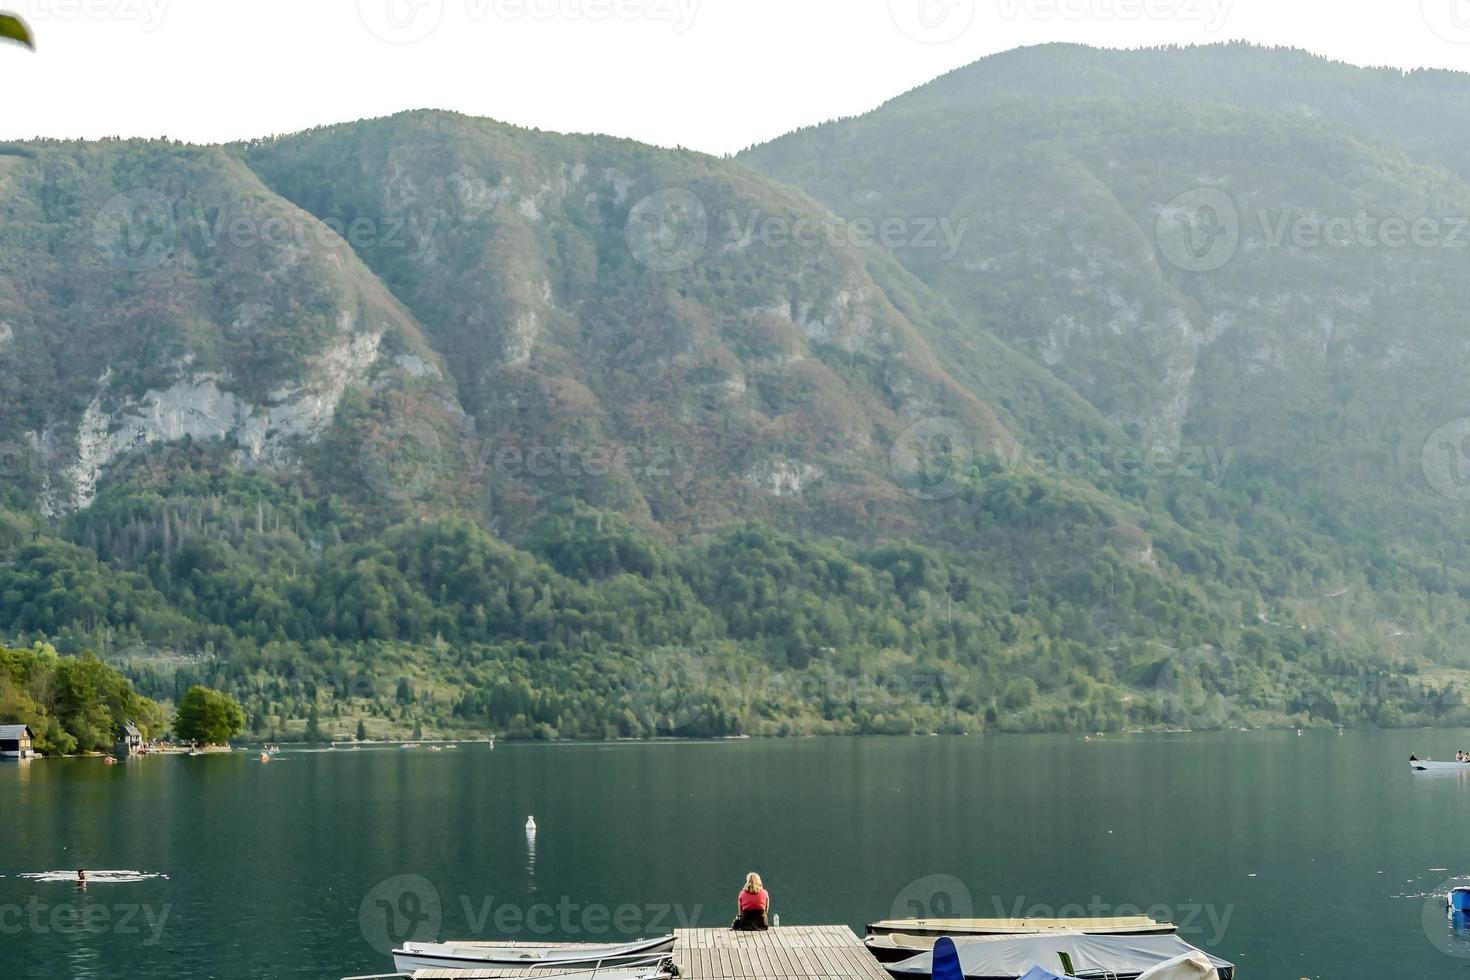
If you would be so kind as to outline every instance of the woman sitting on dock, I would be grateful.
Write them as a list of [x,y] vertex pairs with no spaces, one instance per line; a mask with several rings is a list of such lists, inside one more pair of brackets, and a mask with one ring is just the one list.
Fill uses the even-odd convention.
[[770,896],[763,886],[761,878],[756,872],[750,872],[738,896],[738,916],[732,925],[732,929],[744,931],[763,931],[768,929],[767,915],[770,905]]

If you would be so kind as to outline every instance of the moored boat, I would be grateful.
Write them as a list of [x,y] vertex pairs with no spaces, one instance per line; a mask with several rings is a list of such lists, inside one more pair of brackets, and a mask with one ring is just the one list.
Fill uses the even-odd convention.
[[1171,934],[1177,931],[1175,924],[1159,921],[1145,915],[1130,916],[1055,918],[916,918],[880,920],[867,925],[868,936],[899,935],[912,938],[927,937],[931,939],[946,935],[957,939],[968,936],[1026,935],[1047,932],[1072,932],[1090,934],[1142,935],[1155,934]]
[[1440,762],[1424,759],[1410,758],[1411,769],[1418,772],[1432,772],[1457,771],[1470,772],[1470,762],[1456,762],[1452,761]]
[[[1178,960],[1206,958],[1221,980],[1234,980],[1234,965],[1200,950],[1175,935],[1089,935],[1074,933],[1058,933],[1026,936],[978,937],[962,938],[955,944],[964,980],[1014,980],[1038,966],[1065,976],[1106,977],[1110,980],[1137,980],[1149,971]],[[922,980],[931,976],[933,969],[933,953],[925,953],[885,967],[895,980]]]
[[[520,980],[671,980],[675,975],[670,961],[664,960],[636,966],[561,965],[529,968],[523,973],[516,973]],[[471,976],[494,975],[494,971],[522,969],[479,960],[463,954],[465,950],[413,954],[403,950],[394,951],[394,967],[399,975],[417,975],[419,971],[440,970]]]
[[[1146,916],[1123,917],[1044,919],[989,919],[949,920],[965,923],[969,931],[946,933],[957,942],[964,942],[968,938],[1039,935],[1074,933],[1089,935],[1170,935],[1178,932],[1174,923],[1160,922]],[[865,937],[864,944],[876,959],[883,963],[898,962],[932,950],[940,934],[912,934],[900,932],[872,932],[877,928],[885,927],[886,923],[874,923],[869,926],[870,934]]]
[[596,969],[598,980],[643,980],[667,975],[667,957],[674,947],[675,936],[667,936],[621,944],[522,945],[513,943],[451,942],[438,943],[410,942],[393,951],[395,967],[402,973],[425,969],[524,969],[545,970],[547,976]]

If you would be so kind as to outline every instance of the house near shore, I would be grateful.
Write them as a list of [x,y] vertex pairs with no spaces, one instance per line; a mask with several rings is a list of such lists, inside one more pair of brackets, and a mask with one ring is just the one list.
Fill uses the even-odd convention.
[[26,759],[34,756],[33,735],[27,725],[0,725],[0,758],[7,758]]
[[139,729],[132,722],[125,722],[119,732],[114,745],[114,754],[123,757],[128,757],[143,752],[143,737]]

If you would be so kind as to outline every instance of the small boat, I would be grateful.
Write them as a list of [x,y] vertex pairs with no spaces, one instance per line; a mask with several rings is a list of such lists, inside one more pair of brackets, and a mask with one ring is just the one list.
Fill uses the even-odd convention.
[[[1174,923],[1160,922],[1146,916],[1101,918],[952,920],[969,924],[969,933],[947,933],[958,942],[964,942],[969,938],[1041,935],[1072,933],[1088,935],[1172,935],[1178,931]],[[872,929],[885,923],[874,923],[864,941],[865,948],[881,963],[898,962],[932,950],[940,936],[892,932],[873,934]]]
[[549,965],[545,967],[506,966],[465,954],[466,950],[458,948],[447,951],[415,954],[404,950],[394,950],[394,965],[397,976],[419,976],[421,971],[439,970],[446,976],[495,976],[497,971],[513,969],[521,980],[673,980],[677,976],[671,961],[666,959],[639,966],[599,965]]
[[534,835],[537,831],[537,825],[534,816],[528,816],[525,826],[525,830],[528,835]]
[[651,980],[669,975],[668,953],[674,948],[675,936],[668,936],[617,945],[574,944],[560,945],[527,945],[467,942],[429,943],[410,942],[393,951],[395,969],[407,973],[425,969],[490,970],[503,969],[535,969],[538,976],[560,976],[571,973],[597,971],[598,980]]
[[1423,759],[1411,758],[1410,763],[1412,771],[1423,772],[1434,772],[1459,771],[1470,772],[1470,762],[1439,762]]
[[1455,912],[1470,912],[1470,887],[1460,886],[1452,889],[1446,896],[1446,905]]
[[965,937],[1009,936],[1064,932],[1094,935],[1148,935],[1177,933],[1177,928],[1173,923],[1161,922],[1145,915],[1085,918],[921,918],[881,920],[868,924],[867,931],[868,937],[895,936],[911,942],[925,938],[924,950],[932,948],[934,939],[940,936],[949,936],[957,939]]
[[[1110,980],[1137,980],[1149,972],[1182,960],[1186,962],[1205,957],[1220,980],[1233,980],[1235,965],[1203,952],[1175,935],[1089,935],[1074,933],[1058,933],[1041,935],[965,938],[955,945],[964,980],[1015,980],[1036,966],[1072,977],[1106,977]],[[923,980],[932,976],[933,953],[926,953],[884,967],[895,980]]]

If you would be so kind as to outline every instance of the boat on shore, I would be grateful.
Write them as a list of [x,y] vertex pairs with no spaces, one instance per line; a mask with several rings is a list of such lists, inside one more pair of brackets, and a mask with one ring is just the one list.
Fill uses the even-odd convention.
[[491,970],[503,969],[536,970],[536,976],[552,976],[597,970],[598,980],[647,980],[668,975],[668,957],[674,946],[675,936],[669,935],[629,943],[605,945],[589,944],[530,944],[483,942],[409,942],[393,952],[395,969],[408,973],[425,969]]
[[[1134,980],[1174,962],[1206,958],[1221,980],[1233,980],[1235,965],[1198,949],[1176,935],[1088,935],[1073,932],[1024,936],[974,937],[955,942],[961,971],[966,980],[1015,980],[1037,967],[1065,976],[1088,978],[1105,976],[1109,980]],[[895,980],[927,980],[933,973],[933,952],[928,952],[884,967]]]

